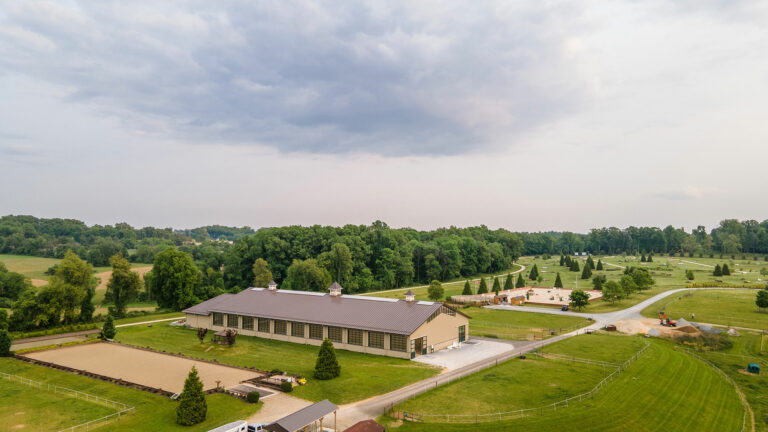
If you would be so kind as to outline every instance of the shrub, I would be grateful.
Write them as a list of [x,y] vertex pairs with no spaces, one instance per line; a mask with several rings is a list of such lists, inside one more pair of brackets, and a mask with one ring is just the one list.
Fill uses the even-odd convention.
[[280,384],[280,388],[282,392],[288,393],[292,392],[293,388],[293,387],[292,383],[288,382],[283,382]]
[[110,340],[114,338],[116,334],[116,330],[113,319],[111,313],[107,318],[102,328],[101,338],[105,340]]
[[2,329],[0,332],[0,357],[6,357],[12,355],[10,350],[12,343],[11,338],[7,330]]
[[246,398],[247,402],[252,403],[254,404],[259,402],[260,394],[257,390],[252,392],[248,393]]

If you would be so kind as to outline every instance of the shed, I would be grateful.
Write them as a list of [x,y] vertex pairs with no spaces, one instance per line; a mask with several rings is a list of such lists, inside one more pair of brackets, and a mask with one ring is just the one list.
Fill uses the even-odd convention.
[[323,420],[326,415],[334,413],[334,421],[333,430],[336,430],[336,413],[338,407],[326,399],[306,407],[300,410],[286,416],[264,427],[264,429],[273,432],[290,432],[319,431],[323,430]]
[[372,419],[363,420],[344,430],[344,432],[384,432],[386,431],[384,427]]
[[760,365],[756,363],[750,363],[747,368],[747,371],[751,373],[758,374],[760,373]]
[[613,324],[609,324],[605,326],[605,330],[608,331],[616,331],[617,329],[615,325]]

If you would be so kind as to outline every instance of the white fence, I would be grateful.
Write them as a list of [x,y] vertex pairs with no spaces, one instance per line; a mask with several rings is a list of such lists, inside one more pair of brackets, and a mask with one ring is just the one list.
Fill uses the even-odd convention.
[[0,372],[0,379],[4,379],[12,382],[16,382],[36,388],[42,391],[47,391],[82,400],[114,409],[116,412],[106,416],[64,429],[60,432],[69,431],[73,432],[83,430],[87,431],[116,420],[135,409],[134,407],[118,402],[98,396],[71,389],[64,387],[36,381],[17,375],[13,375]]
[[[650,344],[646,343],[644,347],[635,353],[632,357],[621,364],[616,364],[567,356],[562,356],[564,360],[573,361],[587,361],[597,364],[611,365],[615,370],[594,386],[590,391],[541,407],[522,409],[513,411],[479,414],[425,414],[403,411],[392,411],[388,414],[393,417],[405,420],[424,421],[435,423],[476,423],[508,420],[537,415],[569,407],[570,403],[575,403],[593,397],[596,393],[617,376],[649,348]],[[413,397],[437,386],[436,385],[415,393],[411,396]],[[489,367],[486,365],[475,369],[479,370]],[[519,353],[515,353],[508,356],[512,358]],[[507,359],[498,359],[498,363]],[[535,355],[539,353],[530,353]]]

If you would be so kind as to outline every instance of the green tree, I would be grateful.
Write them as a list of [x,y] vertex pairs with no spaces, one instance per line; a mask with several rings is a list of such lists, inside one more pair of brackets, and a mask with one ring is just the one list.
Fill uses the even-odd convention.
[[343,283],[348,280],[353,268],[353,260],[350,250],[346,244],[342,243],[334,243],[328,255],[329,271],[332,273],[338,282]]
[[581,271],[580,270],[580,268],[578,260],[575,259],[571,261],[570,271],[575,272]]
[[8,330],[9,328],[9,317],[8,312],[4,309],[0,309],[0,330]]
[[630,275],[624,274],[621,278],[619,282],[625,295],[628,296],[637,291],[638,289],[637,285],[634,280]]
[[580,310],[584,307],[588,305],[589,299],[589,295],[582,290],[573,290],[570,295],[570,307],[576,308]]
[[10,335],[6,329],[0,329],[0,357],[6,357],[11,355],[11,350],[12,340]]
[[509,273],[505,279],[503,290],[504,288],[505,292],[506,290],[510,290],[514,288],[513,280],[513,276],[510,274]]
[[[49,284],[40,291],[36,298],[47,315],[42,319],[50,326],[57,325],[61,314],[63,318],[63,323],[68,324],[77,321],[76,309],[82,307],[85,297],[92,297],[97,282],[93,277],[93,267],[81,259],[73,252],[67,251],[62,261],[58,264],[54,273],[49,279]],[[86,304],[86,316],[89,308]]]
[[103,325],[101,333],[101,338],[105,340],[110,340],[114,338],[116,334],[116,328],[114,324],[113,318],[111,314],[108,314],[106,319]]
[[723,275],[722,270],[719,264],[716,264],[716,265],[713,271],[713,276],[721,276]]
[[612,303],[622,299],[624,295],[624,292],[620,284],[615,281],[611,280],[612,281],[606,281],[602,286],[602,301],[608,301]]
[[645,254],[642,254],[641,259],[640,261],[642,262],[646,262],[646,258]]
[[283,285],[284,288],[292,290],[311,291],[325,291],[331,283],[331,275],[326,269],[319,265],[317,260],[311,258],[304,260],[294,260],[287,270],[287,275]]
[[486,281],[484,277],[481,277],[480,280],[479,288],[478,289],[477,294],[484,294],[488,292],[488,287]]
[[559,264],[560,266],[564,266],[565,264],[565,256],[561,254],[560,257]]
[[692,270],[689,269],[685,271],[686,279],[690,281],[694,280],[694,274]]
[[83,323],[89,323],[93,321],[93,315],[95,311],[95,307],[92,300],[96,290],[87,289],[80,306],[80,311],[79,315],[78,320]]
[[207,405],[203,388],[203,384],[198,375],[197,369],[193,365],[185,382],[183,390],[179,398],[179,404],[177,408],[177,424],[187,426],[195,425],[204,421],[207,415]]
[[177,311],[182,310],[194,304],[199,300],[194,297],[194,289],[200,277],[200,272],[194,264],[191,256],[170,246],[156,255],[150,277],[146,278],[151,282],[151,292],[161,308],[171,309]]
[[587,280],[591,278],[592,276],[592,271],[589,264],[585,264],[581,275],[581,279]]
[[655,280],[652,277],[649,270],[643,267],[629,267],[624,270],[624,274],[631,276],[636,286],[636,290],[646,290],[655,284]]
[[762,289],[757,292],[756,297],[756,304],[758,308],[763,309],[768,308],[768,289]]
[[591,255],[587,258],[586,262],[587,266],[591,269],[589,270],[595,270],[595,264],[593,259]]
[[462,295],[472,295],[472,291],[471,286],[469,281],[465,281],[464,287],[463,288]]
[[653,262],[653,255],[651,254],[649,254],[647,258],[646,262]]
[[528,278],[531,280],[537,280],[539,276],[539,272],[536,264],[534,264],[529,274]]
[[554,284],[554,287],[557,288],[563,288],[563,285],[560,274],[558,271]]
[[596,270],[600,271],[604,270],[603,263],[602,264],[601,260],[598,260],[596,267]]
[[597,275],[592,278],[593,289],[596,290],[601,290],[603,289],[603,285],[607,282],[607,277],[604,275]]
[[518,276],[518,278],[516,282],[516,288],[520,288],[525,286],[525,282],[523,278],[522,271]]
[[143,288],[143,282],[138,273],[131,271],[131,263],[120,254],[116,254],[109,259],[112,269],[112,274],[107,286],[107,292],[115,305],[114,309],[116,318],[120,318],[124,316],[128,303],[134,300]]
[[428,296],[432,301],[437,301],[443,298],[444,294],[444,289],[441,283],[437,280],[433,280],[430,284],[428,288]]
[[273,275],[269,268],[267,261],[262,258],[257,258],[254,262],[252,267],[252,271],[254,276],[253,281],[253,285],[256,287],[266,288],[273,279]]
[[724,263],[721,271],[723,276],[729,276],[731,273],[727,263]]
[[20,273],[13,272],[9,272],[3,263],[0,261],[0,298],[4,298],[14,302],[16,300],[32,288],[30,281]]
[[314,378],[321,380],[327,380],[335,378],[339,376],[341,371],[341,368],[336,358],[334,347],[331,341],[326,338],[323,342],[320,348],[314,371]]
[[501,285],[499,280],[497,276],[494,276],[493,282],[492,289],[495,294],[498,294],[501,290]]

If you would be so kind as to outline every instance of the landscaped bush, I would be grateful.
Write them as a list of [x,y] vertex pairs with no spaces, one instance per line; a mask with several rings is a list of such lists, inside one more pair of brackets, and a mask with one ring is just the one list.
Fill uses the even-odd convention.
[[282,382],[280,385],[281,391],[288,393],[292,392],[293,388],[293,387],[292,383],[288,382]]
[[248,393],[246,398],[247,402],[251,403],[255,403],[254,404],[259,402],[260,394],[258,391],[253,391],[249,393]]
[[11,352],[10,350],[12,343],[11,338],[8,332],[4,329],[0,329],[0,357],[10,356]]

